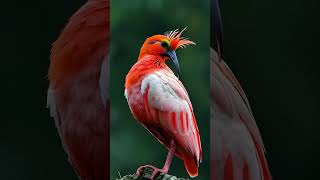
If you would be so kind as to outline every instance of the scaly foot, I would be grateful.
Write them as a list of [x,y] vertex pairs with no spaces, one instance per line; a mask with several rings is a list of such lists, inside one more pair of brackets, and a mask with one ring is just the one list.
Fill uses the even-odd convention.
[[146,168],[152,169],[152,174],[150,178],[152,180],[154,180],[155,179],[157,175],[161,174],[161,173],[165,174],[169,171],[166,169],[160,169],[151,165],[145,165],[140,167],[139,167],[136,172],[136,175],[139,176],[141,175]]

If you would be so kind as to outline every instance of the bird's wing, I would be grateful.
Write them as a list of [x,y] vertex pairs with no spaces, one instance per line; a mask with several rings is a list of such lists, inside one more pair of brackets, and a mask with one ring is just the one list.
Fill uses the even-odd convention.
[[[102,64],[100,76],[99,82],[100,88],[101,96],[103,103],[107,110],[107,112],[110,108],[109,107],[109,98],[110,100],[109,94],[109,90],[110,84],[109,86],[110,71],[109,60],[110,58],[109,53],[104,59]],[[107,114],[109,114],[108,112]]]
[[222,179],[247,180],[251,179],[260,180],[268,180],[272,178],[268,168],[267,162],[264,155],[264,146],[253,116],[246,96],[239,83],[236,79],[232,72],[224,62],[220,59],[215,51],[211,49],[211,76],[210,74],[211,82],[211,116],[212,120],[211,127],[211,133],[212,141],[211,145],[212,155],[212,163],[214,179]]
[[[83,7],[74,14],[51,49],[49,76],[50,84],[47,103],[54,120],[63,144],[64,148],[68,155],[71,163],[79,176],[83,179],[107,179],[109,176],[109,168],[107,168],[109,161],[109,144],[108,113],[109,107],[107,107],[108,103],[104,106],[103,102],[107,102],[108,95],[105,91],[101,92],[101,88],[106,87],[107,80],[102,77],[106,71],[103,64],[103,60],[107,55],[109,44],[109,16],[109,0],[93,0],[87,2]],[[102,101],[101,94],[105,98]]]
[[[178,145],[178,147],[184,147],[186,152],[193,156],[197,162],[201,160],[201,147],[199,133],[195,117],[193,111],[192,106],[187,93],[183,85],[182,84],[173,73],[165,70],[150,74],[143,79],[141,86],[141,92],[143,93],[145,108],[147,112],[148,116],[155,124],[159,124],[159,126],[169,133],[170,133]],[[170,139],[165,139],[168,137],[156,137],[161,141],[165,141],[170,142]]]

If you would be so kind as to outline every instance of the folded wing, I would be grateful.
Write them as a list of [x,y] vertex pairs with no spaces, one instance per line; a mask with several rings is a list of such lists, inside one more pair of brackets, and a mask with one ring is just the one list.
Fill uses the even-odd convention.
[[[151,74],[145,77],[141,85],[141,92],[143,93],[144,103],[148,118],[151,121],[146,126],[153,135],[162,143],[168,147],[172,138],[177,145],[176,155],[185,161],[186,168],[190,174],[194,175],[199,163],[201,159],[201,147],[199,133],[196,121],[190,100],[184,86],[172,72],[173,71],[163,70]],[[192,161],[187,164],[186,161]],[[187,167],[189,163],[191,167]],[[161,131],[163,132],[156,132]]]

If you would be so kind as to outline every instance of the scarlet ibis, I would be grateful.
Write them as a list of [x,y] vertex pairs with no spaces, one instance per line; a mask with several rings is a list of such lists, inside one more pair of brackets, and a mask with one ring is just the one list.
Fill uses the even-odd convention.
[[[222,59],[222,27],[219,8],[217,0],[212,0],[211,19],[213,20],[211,28],[214,35],[211,42],[210,73],[211,85],[211,139],[211,177],[215,180],[268,180],[272,179],[265,156],[265,151],[263,142],[256,124],[254,118],[249,102],[244,92],[236,78],[226,63]],[[213,49],[216,44],[216,51]]]
[[149,165],[141,166],[137,171],[138,176],[147,167],[153,169],[151,180],[159,173],[167,173],[169,169],[173,155],[175,155],[184,161],[185,168],[191,177],[198,176],[198,167],[201,160],[202,154],[200,138],[196,120],[193,110],[192,105],[187,92],[181,81],[175,75],[171,69],[166,64],[166,60],[172,60],[179,73],[180,71],[179,64],[175,50],[180,47],[185,47],[190,44],[195,44],[195,43],[180,36],[183,30],[180,32],[176,30],[164,35],[155,35],[146,39],[142,46],[138,60],[132,67],[126,76],[125,85],[125,95],[131,111],[135,119],[139,122],[162,144],[169,150],[166,161],[162,169]]
[[105,180],[109,178],[109,108],[108,81],[108,57],[107,59],[109,44],[109,0],[89,0],[86,4],[73,15],[59,37],[54,43],[52,48],[50,57],[51,61],[48,75],[50,83],[47,102],[50,109],[51,114],[54,118],[56,127],[61,138],[64,149],[68,155],[69,160],[79,177],[84,180]]

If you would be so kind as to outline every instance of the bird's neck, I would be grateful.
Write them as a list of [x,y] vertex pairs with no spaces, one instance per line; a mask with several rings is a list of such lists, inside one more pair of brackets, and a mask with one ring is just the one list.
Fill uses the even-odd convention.
[[145,55],[141,57],[140,57],[137,62],[133,65],[126,77],[125,87],[128,88],[133,85],[140,82],[145,76],[153,72],[160,70],[170,70],[170,68],[165,64],[165,60],[160,56],[154,55]]

